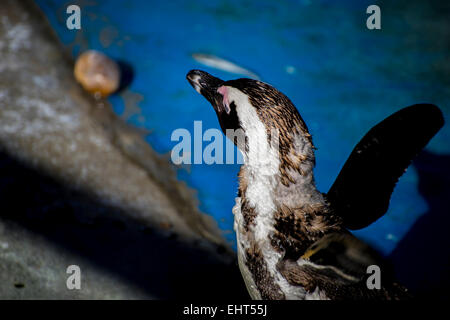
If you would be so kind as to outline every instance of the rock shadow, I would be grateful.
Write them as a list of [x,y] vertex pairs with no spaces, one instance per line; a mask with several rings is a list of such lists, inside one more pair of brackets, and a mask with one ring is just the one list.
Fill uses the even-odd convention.
[[190,244],[177,238],[177,234],[147,226],[143,222],[133,219],[125,212],[61,183],[21,162],[4,152],[0,152],[0,219],[12,222],[32,232],[40,234],[57,245],[84,258],[108,272],[112,272],[148,293],[152,297],[159,299],[217,300],[222,299],[249,299],[236,262],[224,248],[211,245],[212,249],[200,244]]

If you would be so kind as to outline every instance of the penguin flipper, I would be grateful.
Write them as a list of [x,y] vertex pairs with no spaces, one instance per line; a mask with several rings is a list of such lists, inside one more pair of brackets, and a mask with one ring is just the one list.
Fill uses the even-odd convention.
[[[375,250],[350,234],[343,234],[333,233],[325,236],[317,241],[308,248],[298,261],[290,260],[282,260],[276,265],[282,275],[290,284],[302,286],[310,295],[317,294],[312,298],[319,299],[346,300],[350,299],[354,300],[369,299],[398,300],[412,298],[407,289],[394,281],[392,269]],[[379,290],[372,290],[367,287],[367,280],[371,273],[367,271],[369,266],[377,266],[382,274],[382,284]]]
[[384,270],[384,261],[378,253],[365,243],[358,239],[350,233],[331,233],[321,238],[310,246],[300,258],[316,265],[324,267],[328,267],[340,270],[342,274],[347,274],[349,278],[360,279],[366,275],[367,266],[371,265],[383,265]]
[[444,119],[441,111],[437,106],[430,104],[416,104],[400,110],[379,123],[368,132],[355,147],[340,172],[334,183],[327,194],[327,198],[336,214],[342,217],[345,227],[355,230],[366,227],[382,216],[387,210],[392,192],[400,176],[404,173],[414,157],[419,153],[444,124]]

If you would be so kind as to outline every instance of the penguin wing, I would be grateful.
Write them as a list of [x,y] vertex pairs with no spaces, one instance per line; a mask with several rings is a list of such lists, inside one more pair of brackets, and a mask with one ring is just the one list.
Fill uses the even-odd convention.
[[327,194],[327,198],[336,214],[342,217],[345,227],[355,230],[366,227],[382,216],[387,210],[392,192],[400,176],[404,173],[414,157],[419,153],[444,124],[444,119],[441,111],[437,106],[430,104],[417,104],[405,108],[393,114],[372,128],[355,147],[340,172],[336,180]]
[[[277,268],[286,280],[293,285],[302,286],[309,294],[318,293],[319,297],[336,300],[351,299],[386,299],[393,300],[410,298],[408,291],[393,280],[392,270],[377,253],[370,247],[350,234],[338,234],[334,233],[325,236],[310,246],[298,261],[288,260],[282,260],[278,263]],[[380,290],[370,290],[367,285],[367,279],[373,273],[367,268],[374,265],[378,267],[383,279]]]
[[347,278],[351,278],[355,281],[362,279],[366,274],[367,267],[370,265],[379,265],[384,264],[382,259],[375,250],[351,234],[345,234],[331,233],[321,238],[310,246],[301,257],[302,259],[310,262],[317,266],[339,270],[342,275],[347,275]]

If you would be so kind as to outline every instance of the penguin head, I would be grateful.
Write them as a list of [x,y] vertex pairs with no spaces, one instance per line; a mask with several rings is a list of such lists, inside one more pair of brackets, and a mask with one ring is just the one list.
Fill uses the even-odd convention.
[[[225,135],[235,143],[243,153],[248,152],[249,145],[263,145],[276,134],[279,140],[277,146],[289,149],[289,144],[293,144],[293,136],[300,135],[312,144],[306,125],[292,102],[281,92],[269,84],[256,80],[244,78],[228,81],[224,81],[200,70],[191,70],[187,75],[187,79],[197,92],[204,96],[212,105],[217,115],[221,128]],[[239,131],[244,137],[243,141],[239,139]]]
[[187,75],[187,79],[197,92],[204,96],[212,105],[218,118],[222,130],[225,135],[227,130],[236,130],[241,129],[240,121],[237,114],[236,105],[234,101],[230,103],[227,99],[228,95],[224,91],[226,82],[203,71],[197,70],[191,70]]

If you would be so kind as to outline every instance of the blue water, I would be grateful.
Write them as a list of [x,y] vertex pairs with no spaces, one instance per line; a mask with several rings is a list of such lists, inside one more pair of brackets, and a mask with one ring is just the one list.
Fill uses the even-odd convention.
[[[205,67],[191,58],[192,53],[208,53],[231,60],[255,72],[290,97],[309,126],[317,150],[316,182],[322,193],[327,191],[356,143],[375,124],[400,108],[419,102],[431,102],[440,106],[448,118],[450,104],[448,74],[445,63],[448,52],[442,42],[448,41],[443,33],[434,33],[426,22],[435,19],[436,12],[430,9],[426,2],[416,2],[416,6],[408,9],[409,2],[390,4],[382,2],[382,30],[369,31],[365,26],[367,6],[375,1],[311,1],[231,0],[212,2],[207,0],[197,1],[63,1],[37,0],[38,4],[43,10],[64,46],[76,57],[81,50],[92,49],[101,50],[110,56],[128,62],[133,68],[135,76],[128,90],[144,97],[138,104],[140,112],[127,120],[131,124],[151,130],[146,140],[161,154],[169,153],[176,143],[170,139],[173,130],[186,127],[193,135],[193,124],[197,119],[203,121],[203,130],[219,127],[215,114],[207,101],[196,93],[185,79],[186,72],[194,68],[202,69],[224,79],[232,79],[240,76]],[[201,211],[214,216],[227,240],[235,247],[235,236],[232,229],[233,217],[231,211],[236,194],[238,165],[193,165],[178,169],[178,177],[198,191]],[[418,176],[412,166],[401,179],[393,195],[388,214],[369,227],[355,233],[386,254],[390,253],[418,218],[428,210],[427,204],[418,191]],[[450,129],[446,125],[426,148],[437,154],[450,154]],[[67,30],[65,23],[67,4],[78,4],[82,11],[82,31]],[[120,115],[124,109],[124,98],[118,95],[109,98],[116,112]]]

